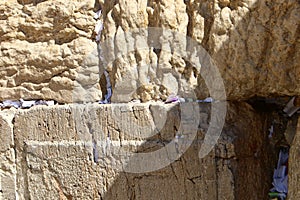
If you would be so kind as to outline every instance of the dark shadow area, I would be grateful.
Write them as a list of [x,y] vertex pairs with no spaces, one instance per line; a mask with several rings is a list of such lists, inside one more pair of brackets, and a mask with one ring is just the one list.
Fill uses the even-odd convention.
[[46,0],[17,0],[19,4],[25,5],[30,4],[32,4],[36,6],[36,5],[45,1],[48,1]]
[[104,98],[107,93],[107,87],[106,89],[107,82],[104,74],[102,72],[102,76],[100,78],[100,82],[99,80],[102,96],[102,100],[106,99]]
[[279,113],[283,115],[283,110],[286,105],[290,99],[290,97],[286,96],[288,97],[276,97],[272,98],[258,97],[254,97],[247,100],[247,104],[248,103],[256,110],[260,112],[265,112],[265,113],[277,111]]

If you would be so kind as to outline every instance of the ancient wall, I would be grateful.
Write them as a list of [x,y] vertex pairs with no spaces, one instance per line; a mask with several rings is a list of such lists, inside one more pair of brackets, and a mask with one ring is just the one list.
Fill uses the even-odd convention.
[[[0,2],[0,40],[1,44],[0,67],[1,76],[0,83],[0,99],[53,99],[59,102],[73,102],[74,84],[78,91],[86,90],[92,97],[90,101],[102,99],[101,87],[98,81],[98,61],[96,45],[94,38],[93,31],[96,21],[93,17],[95,12],[101,8],[104,27],[101,36],[101,42],[107,41],[111,37],[113,42],[104,49],[113,57],[125,53],[109,65],[104,66],[109,72],[114,88],[113,100],[126,102],[139,98],[145,101],[153,99],[165,99],[168,93],[183,93],[187,91],[195,91],[196,95],[200,98],[209,96],[206,85],[201,77],[201,70],[190,63],[190,57],[183,59],[173,51],[177,44],[181,49],[188,49],[185,42],[187,35],[207,50],[220,71],[225,86],[227,98],[233,100],[246,99],[253,96],[286,96],[299,95],[300,91],[299,40],[300,5],[298,0],[290,0],[286,1],[278,0],[273,1],[267,0],[258,1],[254,0],[217,0],[213,1],[199,0],[184,1],[178,0],[145,1],[141,0],[131,1],[91,1],[65,1],[9,0]],[[150,47],[146,50],[137,48],[139,40],[135,37],[133,41],[127,40],[133,29],[155,27],[176,31],[182,35],[171,42],[167,37],[156,38],[165,52]],[[126,90],[129,95],[122,98],[118,97],[119,93]],[[135,52],[126,52],[132,45]],[[147,38],[153,36],[147,36],[140,36]],[[205,63],[200,67],[205,68]],[[150,91],[155,91],[155,96]]]
[[[270,186],[273,164],[264,160],[269,159],[270,150],[266,144],[263,121],[263,117],[252,109],[249,105],[242,103],[238,105],[228,105],[228,110],[225,125],[217,145],[205,158],[199,158],[199,153],[205,134],[209,126],[210,110],[210,104],[192,105],[199,110],[200,125],[196,127],[197,132],[190,145],[181,157],[176,158],[166,166],[159,166],[155,172],[150,168],[145,167],[145,172],[133,173],[125,172],[137,169],[147,161],[142,159],[137,163],[134,155],[129,156],[128,152],[145,153],[150,162],[147,164],[155,166],[160,159],[151,160],[151,153],[163,148],[172,141],[176,132],[180,131],[180,126],[184,126],[182,121],[182,106],[158,104],[138,104],[109,106],[93,104],[85,105],[74,105],[49,107],[45,106],[39,106],[26,110],[9,110],[1,112],[1,144],[0,164],[0,199],[38,199],[42,198],[51,199],[218,199],[249,199],[265,199]],[[159,129],[157,134],[145,138],[141,135],[145,129],[155,131]],[[171,161],[172,154],[177,154],[175,143],[168,152]],[[167,116],[167,119],[157,114],[158,111]],[[188,114],[193,115],[193,109]],[[95,140],[97,147],[93,146]],[[162,119],[167,120],[163,124]]]
[[[77,0],[71,1],[55,0],[8,0],[0,2],[0,100],[35,99],[54,100],[63,105],[49,106],[39,106],[29,109],[1,109],[0,114],[0,199],[204,199],[265,199],[271,186],[273,172],[278,153],[268,138],[268,130],[273,119],[272,114],[239,102],[254,97],[287,97],[300,95],[300,4],[298,0],[151,0]],[[194,100],[211,96],[216,99],[229,100],[226,121],[221,134],[216,145],[206,157],[198,158],[210,122],[211,112],[210,104],[180,108],[190,104],[168,105],[161,103],[171,92]],[[289,199],[298,199],[298,163],[299,129],[292,143],[289,174]],[[177,135],[185,112],[198,111],[197,115],[186,119],[196,125],[196,139],[191,140],[186,134],[188,147],[181,157],[175,157],[180,151]],[[109,74],[113,91],[112,102],[125,104],[102,105],[87,103],[101,100],[106,92],[105,81],[102,76],[104,68]],[[155,163],[137,156],[129,156],[129,151],[148,154],[164,147],[172,149]],[[130,173],[130,169],[157,167],[175,158],[169,165],[155,171]],[[104,28],[100,35],[100,46],[96,44],[94,28],[99,19],[103,22]],[[145,104],[132,103],[131,100],[153,101]],[[94,18],[95,12],[102,9],[101,19]],[[195,119],[200,120],[199,126],[194,123]],[[271,108],[279,112],[283,109]],[[72,104],[78,101],[85,104]],[[184,127],[189,130],[188,122]],[[224,88],[226,95],[221,95]],[[158,134],[149,136],[153,132]]]

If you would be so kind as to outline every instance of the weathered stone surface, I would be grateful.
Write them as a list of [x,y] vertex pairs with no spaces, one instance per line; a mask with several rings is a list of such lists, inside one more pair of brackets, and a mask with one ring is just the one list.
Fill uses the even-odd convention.
[[12,122],[14,115],[13,111],[8,111],[6,112],[1,112],[0,115],[0,139],[1,143],[0,148],[0,199],[10,199],[12,200],[17,198],[16,193],[16,176],[15,153],[14,145],[13,128],[13,124]]
[[[94,66],[98,66],[97,54],[92,60],[87,58],[96,50],[96,44],[91,39],[92,33],[95,23],[93,17],[94,1],[34,1],[10,0],[0,2],[0,40],[1,44],[0,59],[0,100],[13,99],[54,99],[60,102],[72,102],[72,92],[75,79],[80,68],[86,69]],[[102,98],[99,91],[97,96],[93,98],[97,99]]]
[[289,190],[288,199],[296,199],[300,198],[300,194],[299,183],[300,179],[299,170],[299,165],[300,147],[299,148],[300,140],[300,118],[298,118],[298,124],[297,122],[296,133],[293,142],[291,146],[289,160],[289,171],[288,180],[289,178],[288,184],[289,182],[288,186]]
[[[145,101],[152,99],[163,99],[166,97],[155,87],[165,89],[167,93],[178,93],[184,95],[193,91],[201,98],[211,95],[206,88],[206,84],[201,77],[202,71],[189,63],[191,58],[183,59],[181,55],[176,55],[176,49],[187,50],[185,35],[191,37],[207,50],[218,67],[224,81],[227,96],[229,100],[246,99],[255,96],[272,96],[299,95],[300,82],[298,77],[300,73],[299,56],[299,38],[300,6],[299,1],[294,0],[286,1],[272,1],[267,0],[261,1],[211,1],[201,0],[187,1],[166,0],[162,1],[150,1],[147,5],[134,1],[129,4],[133,7],[138,7],[142,12],[146,9],[148,13],[148,20],[147,15],[129,14],[120,11],[128,6],[121,2],[115,4],[111,12],[107,12],[107,19],[104,23],[108,30],[103,32],[103,42],[109,37],[115,38],[109,47],[109,57],[118,58],[112,65],[105,66],[109,71],[116,91],[113,95],[113,101],[120,102],[127,102],[135,98],[139,98]],[[156,32],[162,32],[161,38],[156,38],[160,45],[162,51],[146,45],[137,45],[140,37],[147,41],[147,37],[151,41],[155,36],[148,34],[138,34],[134,31],[130,32],[129,28],[141,28],[146,27],[148,21],[148,27],[157,27],[174,30],[182,34],[179,38],[168,34],[164,35],[162,30]],[[144,22],[138,25],[134,23],[128,28],[128,22],[133,19]],[[156,95],[152,95],[146,88],[153,88]],[[118,18],[114,20],[111,16],[121,16],[122,20]],[[123,95],[121,91],[126,91],[128,95]],[[205,63],[200,67],[207,67]],[[132,36],[136,34],[140,36]]]
[[[174,199],[247,199],[254,195],[253,199],[265,199],[272,177],[267,177],[264,170],[270,167],[264,160],[269,154],[265,144],[264,128],[261,115],[257,113],[247,104],[229,105],[226,121],[221,137],[212,152],[203,159],[199,159],[199,151],[210,122],[210,104],[200,104],[199,126],[195,140],[183,155],[161,169],[152,172],[145,169],[145,173],[130,173],[122,172],[135,157],[131,157],[125,152],[149,153],[164,148],[173,139],[180,128],[183,104],[179,106],[160,104],[130,104],[102,105],[92,104],[48,107],[44,106],[39,106],[16,113],[14,121],[14,130],[17,170],[17,191],[20,199],[35,198],[59,198],[66,199],[70,198],[83,199],[152,199],[157,198]],[[143,163],[130,163],[133,167]],[[169,152],[169,155],[176,153],[174,145],[174,150]],[[138,161],[147,163],[147,159]]]
[[[194,91],[199,99],[209,95],[204,82],[201,77],[201,71],[197,69],[189,61],[174,53],[174,49],[187,50],[185,36],[191,37],[208,51],[217,65],[224,81],[228,100],[245,99],[254,96],[273,96],[300,95],[299,37],[300,7],[299,1],[295,0],[282,1],[278,0],[273,1],[267,0],[260,1],[252,0],[234,1],[224,0],[216,1],[201,0],[181,1],[177,0],[147,1],[138,0],[130,1],[111,1],[95,0],[83,1],[79,0],[70,2],[60,1],[48,1],[10,0],[0,2],[0,39],[1,43],[0,62],[0,99],[17,99],[21,97],[27,99],[54,99],[60,102],[89,101],[99,100],[102,96],[100,87],[97,67],[98,63],[96,48],[96,43],[92,40],[93,30],[96,22],[93,18],[94,11],[102,8],[103,14],[104,29],[102,33],[102,42],[110,37],[117,38],[106,50],[112,58],[119,58],[112,63],[101,67],[107,67],[113,83],[114,91],[112,101],[117,102],[128,102],[133,99],[140,99],[144,101],[163,99],[170,93],[184,93]],[[135,28],[157,27],[177,31],[182,37],[173,38],[169,35],[165,35],[156,41],[166,51],[160,51],[156,48],[136,49],[144,39],[150,37],[127,32]]]
[[[113,87],[113,102],[128,102],[135,98],[144,101],[165,99],[171,93],[178,93],[186,97],[201,98],[209,95],[201,75],[207,63],[201,62],[201,70],[193,66],[195,54],[188,54],[187,59],[175,53],[188,52],[187,35],[203,46],[213,58],[223,78],[228,99],[233,100],[247,99],[253,96],[273,96],[300,95],[300,44],[299,39],[300,5],[298,0],[258,0],[201,0],[181,1],[177,0],[145,1],[140,0],[124,1],[84,0],[68,1],[9,0],[0,2],[0,101],[7,99],[53,99],[59,102],[93,102],[102,98],[104,84],[99,82],[98,54],[94,40],[93,30],[96,22],[93,18],[94,12],[102,7],[104,27],[101,38],[102,43],[113,37],[112,42],[102,49],[114,62],[101,65],[109,72]],[[201,108],[199,112],[200,123],[197,140],[180,159],[159,171],[138,174],[122,173],[112,167],[130,161],[122,153],[129,151],[148,153],[162,148],[173,139],[180,125],[179,107],[156,104],[99,106],[95,104],[77,106],[39,107],[17,113],[14,123],[10,112],[1,112],[0,121],[1,128],[0,163],[0,199],[16,199],[16,189],[20,199],[37,198],[63,198],[93,199],[101,197],[108,199],[160,198],[169,199],[183,198],[192,199],[243,199],[247,198],[264,199],[270,186],[273,166],[267,153],[270,149],[265,139],[266,128],[260,115],[244,104],[237,104],[241,107],[230,106],[226,125],[219,143],[210,155],[199,161],[198,152],[209,123],[209,108]],[[291,147],[290,170],[290,198],[297,198],[298,192],[297,135]],[[157,27],[178,32],[180,36],[161,31],[138,34],[131,29]],[[142,49],[152,42],[158,46]]]
[[244,99],[255,95],[260,96],[296,95],[299,94],[300,55],[299,48],[300,42],[299,38],[300,8],[300,3],[296,0],[283,1],[279,0],[274,1],[265,0],[261,1],[231,1],[227,8],[215,3],[213,19],[214,18],[209,35],[209,39],[207,44],[207,48],[220,69],[226,88],[228,99]]

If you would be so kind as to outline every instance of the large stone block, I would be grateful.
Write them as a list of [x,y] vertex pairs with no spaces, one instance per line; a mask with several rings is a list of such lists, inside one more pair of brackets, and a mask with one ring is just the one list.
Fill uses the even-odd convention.
[[[50,198],[103,199],[152,199],[156,198],[173,199],[247,199],[256,191],[255,198],[265,198],[271,178],[264,176],[264,169],[268,168],[264,160],[267,154],[264,143],[263,127],[262,117],[247,104],[229,105],[225,125],[217,144],[209,154],[203,158],[199,158],[199,154],[210,123],[211,114],[210,104],[193,104],[189,109],[182,104],[178,105],[152,104],[123,104],[101,105],[95,104],[56,106],[52,107],[40,106],[18,112],[15,117],[14,128],[17,170],[17,190],[20,199]],[[184,119],[185,114],[189,122],[189,126],[196,125],[195,139],[186,134],[174,140],[181,130],[180,125],[184,127],[192,134],[194,128],[185,126]],[[199,120],[193,121],[195,111]],[[261,181],[257,182],[260,177]]]
[[[167,93],[177,93],[182,94],[195,91],[199,99],[211,95],[207,89],[207,83],[203,76],[203,69],[210,67],[205,60],[200,60],[201,69],[193,63],[192,56],[185,58],[181,52],[190,52],[189,46],[192,42],[186,38],[192,38],[193,42],[207,51],[218,68],[223,79],[228,99],[233,100],[246,99],[257,96],[299,95],[300,82],[297,76],[300,70],[299,59],[299,33],[298,28],[300,20],[299,14],[300,4],[297,0],[284,1],[276,0],[271,3],[267,0],[259,1],[254,0],[246,1],[218,1],[196,0],[188,1],[165,0],[161,1],[150,1],[147,5],[135,0],[129,5],[141,12],[134,14],[123,11],[128,9],[128,5],[123,2],[115,2],[115,6],[103,14],[108,18],[104,21],[104,25],[108,29],[103,31],[102,42],[107,41],[111,36],[112,40],[107,46],[109,58],[115,57],[114,62],[103,66],[108,69],[116,92],[113,96],[113,102],[127,102],[135,98],[139,98],[143,101],[154,99],[165,99]],[[136,28],[155,27],[161,28],[155,31],[144,33],[137,33]],[[138,24],[130,22],[135,19],[142,22]],[[129,91],[127,96],[120,94],[125,90]],[[170,33],[166,30],[171,30],[179,34]],[[140,14],[147,10],[148,15]],[[100,0],[104,8],[105,3]]]
[[10,199],[12,200],[17,198],[16,191],[16,175],[15,152],[14,146],[13,127],[13,120],[14,114],[11,110],[6,112],[0,112],[0,142],[1,140],[0,149],[0,199]]
[[[91,37],[95,22],[93,18],[94,1],[35,1],[11,0],[0,2],[0,39],[1,44],[0,59],[0,100],[13,99],[52,99],[62,102],[73,102],[73,90],[75,85],[77,90],[83,87],[88,90],[85,85],[80,84],[76,84],[75,80],[80,69],[90,69],[94,67],[98,68],[98,56],[93,56],[96,51],[96,43],[92,41]],[[101,95],[99,83],[91,81],[93,88],[97,88],[97,93],[93,95],[93,99],[100,99]],[[93,80],[93,73],[87,77]],[[82,72],[80,76],[86,76]],[[95,76],[99,77],[98,72]]]

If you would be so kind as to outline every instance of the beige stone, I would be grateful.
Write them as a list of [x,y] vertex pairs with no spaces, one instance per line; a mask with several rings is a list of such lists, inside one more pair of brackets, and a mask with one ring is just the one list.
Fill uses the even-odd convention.
[[[62,102],[73,102],[72,93],[74,82],[81,67],[85,68],[91,66],[91,63],[86,63],[87,56],[96,50],[96,45],[91,39],[92,31],[95,21],[93,18],[93,1],[74,1],[70,2],[60,1],[44,1],[40,2],[30,1],[21,1],[11,0],[0,3],[0,9],[5,11],[1,14],[1,18],[0,22],[2,31],[0,31],[1,40],[0,65],[1,81],[0,100],[13,99],[53,99]],[[98,61],[97,56],[93,58],[93,65],[98,67]],[[94,99],[100,99],[102,95],[98,96],[101,92],[97,91],[98,95],[94,95]]]
[[13,126],[12,122],[14,115],[13,111],[9,111],[5,112],[1,112],[0,115],[0,142],[1,140],[0,150],[0,199],[10,199],[12,200],[17,198],[16,191],[16,174],[15,153],[14,145]]
[[[224,9],[229,8],[218,9],[214,16],[214,22],[210,33],[208,49],[212,53],[212,57],[216,62],[221,72],[229,99],[245,99],[255,95],[262,96],[275,95],[296,95],[300,84],[296,77],[299,66],[298,48],[293,48],[299,45],[297,30],[299,19],[299,15],[295,15],[300,9],[299,2],[295,1],[290,1],[286,2],[280,1],[273,1],[270,5],[270,1],[245,1],[243,5],[230,5],[230,19],[226,18],[229,22],[232,21],[231,28],[221,35],[219,33],[217,27],[223,21],[221,16]],[[294,24],[293,28],[290,24]]]
[[[201,106],[196,119],[200,121],[195,141],[184,154],[169,165],[154,172],[128,173],[121,171],[130,168],[140,169],[148,160],[137,162],[138,156],[129,157],[129,152],[148,153],[162,149],[174,138],[180,127],[181,116],[188,117],[180,109],[182,105],[167,105],[159,103],[98,105],[90,103],[102,99],[105,84],[99,81],[105,68],[109,73],[113,88],[112,102],[117,103],[126,103],[136,99],[146,102],[166,99],[171,92],[193,99],[210,96],[206,84],[214,85],[217,93],[221,85],[213,75],[204,80],[210,65],[196,46],[200,45],[209,53],[219,70],[225,85],[227,99],[240,101],[256,96],[300,96],[300,44],[299,39],[300,5],[298,0],[260,0],[213,0],[163,0],[157,1],[129,0],[96,1],[30,0],[7,0],[0,3],[0,101],[8,99],[52,99],[62,103],[84,103],[52,107],[40,106],[27,110],[10,110],[0,111],[0,199],[199,199],[266,199],[272,179],[274,153],[266,139],[265,117],[244,103],[229,104],[225,126],[216,146],[205,158],[199,159],[199,152],[211,118],[209,106]],[[298,131],[296,136],[287,138],[292,144],[289,165],[289,199],[299,199],[298,160]],[[93,13],[101,8],[104,28],[101,37],[102,49],[97,49],[93,32],[96,21]],[[176,154],[176,146],[172,143],[172,151],[168,151],[168,160]],[[294,129],[288,124],[286,135],[291,136]],[[103,54],[104,60],[99,64],[98,50]],[[193,120],[183,127],[193,129]],[[163,155],[155,166],[167,160]],[[158,27],[151,31],[148,27]],[[188,38],[193,39],[193,46]],[[113,62],[106,63],[106,59]]]
[[[99,1],[35,1],[10,0],[0,3],[1,14],[0,19],[1,52],[0,67],[0,99],[52,99],[62,102],[93,102],[102,98],[102,93],[97,74],[102,74],[101,70],[91,72],[89,68],[98,66],[96,44],[93,39],[93,32],[96,22],[93,18],[94,12],[101,7],[103,12],[104,28],[102,32],[101,41],[105,41],[109,38],[119,38],[118,42],[112,41],[105,50],[111,59],[120,58],[108,66],[104,65],[110,74],[115,92],[113,96],[113,102],[128,102],[134,99],[140,99],[144,101],[164,99],[167,94],[174,93],[178,84],[178,93],[190,97],[190,93],[194,91],[198,99],[213,95],[209,94],[199,69],[188,62],[191,58],[182,59],[182,57],[174,54],[172,50],[186,51],[186,36],[191,37],[209,52],[218,67],[223,79],[228,99],[233,100],[247,99],[253,96],[270,96],[299,95],[299,44],[298,31],[300,6],[297,0],[291,0],[287,2],[278,0],[271,2],[267,0],[259,1],[252,0],[242,1],[217,0],[213,1],[201,0],[182,1],[174,0],[152,1],[147,2],[138,0],[130,1],[113,1],[109,2]],[[149,35],[130,33],[133,29],[155,27],[173,30],[183,35],[173,38],[168,35],[164,35],[158,40],[164,50],[159,52],[157,48],[141,49],[141,38],[149,38]],[[147,85],[167,89],[166,94],[158,90],[155,96],[139,88]],[[169,77],[170,72],[176,79],[177,85],[174,78]],[[83,80],[89,84],[80,85]],[[77,99],[80,95],[84,99]]]
[[[257,1],[214,1],[187,1],[185,6],[180,2],[166,1],[159,2],[155,1],[149,3],[147,8],[149,25],[166,29],[175,30],[183,34],[181,38],[173,38],[166,35],[159,38],[162,48],[168,50],[153,54],[147,52],[139,53],[139,49],[135,46],[136,54],[129,54],[126,59],[116,63],[110,71],[117,93],[114,94],[113,101],[119,101],[118,95],[125,85],[131,85],[131,81],[138,84],[136,89],[146,82],[144,77],[149,77],[147,84],[161,85],[168,89],[169,94],[174,92],[175,88],[169,85],[178,86],[178,94],[191,93],[194,89],[199,99],[213,94],[208,94],[205,83],[201,77],[200,71],[191,71],[191,66],[184,62],[174,62],[175,55],[170,52],[172,48],[186,49],[185,36],[190,36],[202,45],[210,54],[218,67],[224,81],[227,96],[229,100],[246,99],[256,95],[261,96],[296,95],[300,84],[296,77],[299,67],[296,47],[299,43],[297,38],[296,29],[300,17],[295,14],[300,8],[296,1],[285,2],[277,1],[270,4],[266,1],[261,2]],[[127,102],[135,98],[139,98],[145,101],[151,100],[151,95],[145,95],[142,90],[137,91],[137,96],[132,89],[126,98]],[[123,25],[122,20],[115,20],[114,26],[121,26],[125,33],[125,39],[128,31],[127,22]],[[176,84],[173,79],[165,82],[165,78],[171,72],[176,75]],[[284,21],[272,15],[271,8],[279,15],[287,16]],[[118,2],[115,6],[115,12],[121,12],[123,4]],[[139,76],[130,77],[119,75],[128,73],[133,74],[138,71]],[[131,20],[131,15],[121,15],[127,20]],[[144,62],[149,67],[145,68],[137,63]],[[109,48],[124,52],[119,48],[115,49],[113,45]],[[283,6],[287,10],[288,14],[282,11]],[[112,31],[103,35],[112,36]],[[162,94],[158,93],[158,98],[163,99]],[[112,21],[107,21],[107,27]],[[289,50],[293,54],[287,54]],[[193,84],[195,78],[197,84]],[[133,24],[132,28],[137,27]]]
[[[200,113],[199,119],[200,124],[196,128],[197,133],[191,146],[185,151],[183,155],[164,167],[154,171],[135,173],[121,172],[129,166],[134,167],[142,166],[150,160],[141,158],[138,162],[133,162],[140,153],[148,154],[164,148],[174,137],[180,126],[185,126],[180,115],[184,117],[186,111],[192,112],[197,111],[196,107],[182,111],[182,106],[171,104],[134,104],[100,105],[96,104],[61,106],[46,107],[40,106],[17,112],[14,121],[14,137],[16,154],[17,178],[17,191],[19,199],[38,198],[114,199],[151,199],[155,198],[174,199],[182,198],[195,199],[243,199],[252,195],[255,190],[255,199],[262,199],[269,186],[266,182],[270,181],[268,177],[264,178],[264,171],[270,167],[264,160],[268,153],[268,149],[264,144],[262,117],[248,105],[244,103],[228,106],[228,112],[225,125],[216,147],[205,157],[199,160],[199,151],[209,124],[210,112],[210,106],[202,104],[198,109]],[[168,154],[169,158],[176,154],[175,147]],[[128,152],[137,152],[135,156],[129,157]],[[95,141],[97,141],[97,150],[93,150]],[[96,164],[94,156],[99,156]],[[160,165],[149,162],[154,166]],[[262,170],[257,170],[258,166]]]

